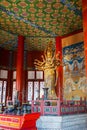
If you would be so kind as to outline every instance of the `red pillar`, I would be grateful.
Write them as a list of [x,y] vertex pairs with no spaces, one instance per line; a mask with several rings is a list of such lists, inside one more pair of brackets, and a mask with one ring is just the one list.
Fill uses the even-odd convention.
[[12,91],[13,89],[12,80],[13,76],[12,78],[13,74],[12,66],[13,64],[13,52],[11,51],[9,51],[9,64],[8,77],[7,90],[7,95],[8,97],[12,97]]
[[17,71],[16,84],[17,88],[18,96],[19,101],[22,102],[22,96],[23,82],[23,71],[24,63],[23,65],[24,61],[24,37],[22,36],[18,36],[18,45],[17,58]]
[[[24,93],[22,97],[22,101],[25,102],[27,101],[28,94],[27,96],[28,93],[27,88],[27,79],[28,79],[27,75],[28,77],[27,72],[27,58],[28,60],[27,55],[27,51],[24,51],[24,73],[23,80],[24,78],[23,82],[24,80],[23,87],[23,93]],[[25,93],[26,93],[26,94],[25,95]]]
[[[60,98],[61,101],[63,98],[63,69],[62,65],[60,66],[59,66],[57,70],[58,72],[58,79],[56,89],[57,96]],[[60,52],[60,57],[62,63],[62,46],[61,37],[56,37],[56,53]]]
[[8,72],[8,84],[7,95],[8,97],[12,97],[12,89],[13,91],[12,84],[12,79],[13,71],[9,69]]
[[85,62],[86,74],[87,77],[87,0],[82,0],[82,7],[83,19],[83,23],[84,37],[84,43],[85,57]]

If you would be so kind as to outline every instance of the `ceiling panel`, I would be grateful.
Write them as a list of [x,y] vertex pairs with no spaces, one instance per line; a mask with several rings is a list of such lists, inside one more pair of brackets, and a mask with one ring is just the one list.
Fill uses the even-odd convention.
[[55,40],[54,40],[56,36],[63,36],[72,32],[75,31],[82,29],[82,5],[81,0],[37,0],[0,0],[0,43],[0,47],[4,47],[10,50],[13,50],[17,48],[17,36],[20,35],[26,36],[25,37],[25,49],[30,50],[43,50],[48,42],[51,40],[52,40],[54,45],[55,45]]

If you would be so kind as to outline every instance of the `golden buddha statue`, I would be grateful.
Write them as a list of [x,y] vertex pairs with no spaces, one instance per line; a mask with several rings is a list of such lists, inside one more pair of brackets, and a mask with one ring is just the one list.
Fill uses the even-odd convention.
[[42,61],[40,61],[36,59],[35,60],[34,65],[35,63],[35,68],[38,70],[43,70],[44,72],[44,77],[45,87],[48,88],[49,88],[48,91],[48,97],[49,99],[53,99],[57,98],[55,91],[55,88],[57,83],[58,73],[57,68],[60,64],[60,57],[59,59],[60,53],[56,54],[52,49],[52,41],[50,41],[45,51],[44,50],[44,55],[40,56],[42,57]]

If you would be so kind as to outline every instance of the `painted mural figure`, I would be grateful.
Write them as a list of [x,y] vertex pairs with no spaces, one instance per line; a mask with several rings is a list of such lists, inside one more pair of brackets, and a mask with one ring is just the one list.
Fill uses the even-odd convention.
[[75,61],[74,64],[73,71],[78,71],[79,70],[78,66],[78,62],[77,64],[78,61]]
[[52,47],[52,40],[48,45],[45,51],[44,50],[44,55],[40,56],[42,57],[42,61],[40,61],[36,59],[35,58],[35,62],[34,63],[37,70],[43,70],[44,71],[44,75],[45,87],[49,88],[48,93],[48,98],[55,99],[56,98],[55,87],[57,82],[58,74],[56,70],[57,68],[60,64],[60,60],[59,55],[61,54],[57,53],[59,54],[55,54],[55,52],[53,52]]
[[69,63],[65,64],[65,73],[69,73],[70,71],[69,64],[67,64]]

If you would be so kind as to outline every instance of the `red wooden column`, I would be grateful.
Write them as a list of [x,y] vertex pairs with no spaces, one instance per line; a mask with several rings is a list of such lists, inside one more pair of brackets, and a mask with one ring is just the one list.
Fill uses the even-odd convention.
[[12,67],[13,63],[13,52],[11,51],[9,51],[9,66],[8,73],[8,77],[7,90],[7,95],[8,97],[12,97],[12,92],[13,88],[12,85],[13,87],[12,83],[13,73]]
[[18,94],[18,98],[21,103],[22,101],[22,96],[23,82],[23,71],[24,63],[23,65],[24,61],[24,37],[22,36],[18,36],[18,44],[17,57],[17,70],[16,83],[17,90]]
[[12,79],[13,77],[12,76],[13,72],[10,68],[8,71],[8,83],[7,87],[8,85],[7,94],[8,97],[12,97],[12,89],[13,91],[12,84]]
[[83,23],[84,37],[84,42],[85,56],[85,62],[86,74],[87,77],[87,0],[82,0],[82,9],[83,19]]
[[27,55],[27,51],[24,51],[24,73],[23,80],[24,78],[23,83],[23,90],[22,88],[23,92],[22,90],[23,95],[22,98],[22,102],[26,102],[27,100],[28,95],[26,94],[28,94],[27,87],[27,79],[28,79],[27,75],[28,77],[27,72],[27,58],[28,60]]
[[[57,83],[56,90],[57,97],[59,97],[61,101],[63,98],[63,69],[62,65],[60,66],[59,66],[57,70],[58,72],[58,79]],[[60,52],[60,57],[62,63],[62,46],[61,37],[56,37],[56,53]]]

